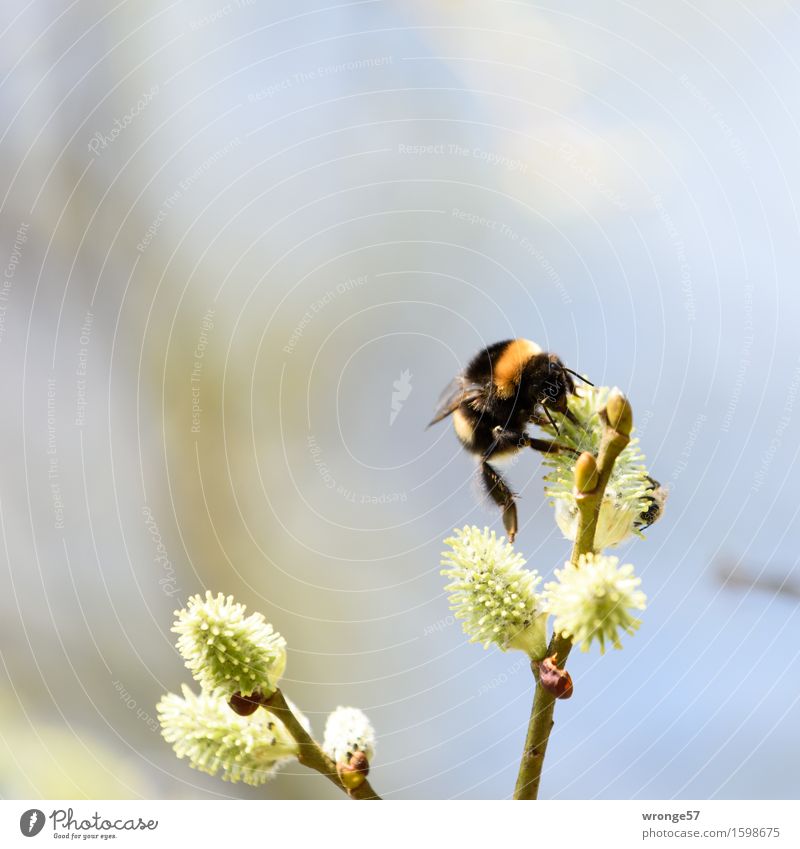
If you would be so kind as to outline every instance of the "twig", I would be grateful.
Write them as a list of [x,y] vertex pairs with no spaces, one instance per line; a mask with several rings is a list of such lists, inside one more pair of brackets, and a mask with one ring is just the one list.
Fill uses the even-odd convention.
[[271,713],[278,717],[298,745],[298,761],[303,765],[315,770],[327,778],[349,797],[360,800],[380,800],[380,796],[374,791],[366,779],[357,788],[347,789],[338,775],[336,764],[322,749],[301,724],[291,709],[281,691],[277,689],[270,697],[262,699],[261,704]]
[[[570,561],[577,565],[580,555],[592,552],[599,513],[605,491],[616,459],[628,444],[632,427],[632,411],[629,403],[619,392],[610,397],[602,414],[603,432],[596,461],[592,455],[586,452],[577,460],[575,467],[576,497],[579,510],[578,528]],[[535,680],[534,699],[513,799],[526,800],[537,800],[545,755],[552,727],[556,697],[542,687],[539,681],[538,665],[534,662],[532,668]],[[547,653],[549,657],[555,656],[558,666],[563,668],[572,647],[572,641],[554,632]]]
[[717,577],[725,588],[741,587],[769,592],[774,595],[784,595],[796,600],[800,598],[800,582],[792,580],[788,574],[783,577],[776,575],[765,575],[763,566],[758,576],[739,571],[739,561],[724,559],[717,565]]

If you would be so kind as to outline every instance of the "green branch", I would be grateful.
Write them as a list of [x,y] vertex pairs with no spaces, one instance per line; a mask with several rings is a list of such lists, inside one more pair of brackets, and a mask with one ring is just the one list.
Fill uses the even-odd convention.
[[336,764],[322,749],[306,730],[294,714],[280,690],[276,689],[270,697],[262,699],[260,703],[271,713],[278,717],[298,746],[297,759],[301,764],[318,772],[327,778],[340,790],[351,798],[359,800],[380,800],[380,796],[373,790],[366,778],[356,787],[348,788],[342,780]]
[[[594,551],[594,541],[601,504],[616,460],[629,443],[632,426],[632,412],[629,402],[618,392],[610,397],[602,414],[603,432],[597,458],[585,451],[575,463],[576,498],[579,511],[578,528],[571,556],[572,563],[577,564],[580,556]],[[513,799],[537,800],[545,755],[553,725],[556,696],[542,687],[539,678],[538,664],[534,661],[532,666],[535,682],[534,698]],[[559,667],[563,668],[572,647],[572,641],[554,632],[546,656],[554,657]]]

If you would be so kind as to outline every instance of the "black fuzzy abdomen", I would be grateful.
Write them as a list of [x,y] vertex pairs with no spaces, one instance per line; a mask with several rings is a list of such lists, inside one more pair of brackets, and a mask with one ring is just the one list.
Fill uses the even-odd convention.
[[[499,399],[489,399],[483,412],[475,411],[468,402],[461,404],[454,416],[455,431],[465,448],[475,454],[485,455],[496,443],[495,427],[521,434],[525,431],[530,414],[516,403],[516,399],[503,400]],[[515,453],[521,446],[515,445],[496,454]]]

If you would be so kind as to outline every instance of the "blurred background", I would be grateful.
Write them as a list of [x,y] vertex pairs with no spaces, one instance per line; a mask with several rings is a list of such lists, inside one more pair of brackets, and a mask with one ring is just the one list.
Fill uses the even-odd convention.
[[[0,373],[2,384],[0,504],[0,793],[5,797],[331,797],[336,789],[296,765],[258,791],[193,772],[159,736],[154,704],[189,678],[173,646],[172,612],[198,590],[224,591],[262,612],[289,641],[286,690],[321,734],[326,714],[341,703],[363,707],[380,735],[372,784],[389,798],[505,798],[511,795],[530,707],[531,677],[522,657],[468,645],[449,613],[438,566],[443,539],[454,525],[501,523],[475,494],[472,463],[446,425],[424,431],[440,390],[480,346],[511,336],[530,337],[599,384],[618,385],[630,396],[651,473],[671,489],[664,521],[617,553],[635,564],[650,602],[642,629],[621,652],[578,654],[570,661],[577,695],[559,706],[541,794],[546,798],[797,798],[800,737],[796,478],[800,429],[798,162],[800,16],[794,4],[772,0],[626,3],[420,0],[123,2],[6,0],[0,12]],[[546,576],[569,555],[544,496],[538,458],[526,455],[508,474],[521,493],[519,549]]]

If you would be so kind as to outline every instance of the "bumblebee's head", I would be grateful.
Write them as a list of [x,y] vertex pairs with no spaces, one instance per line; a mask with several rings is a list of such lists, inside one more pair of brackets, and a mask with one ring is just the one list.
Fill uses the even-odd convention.
[[568,395],[574,393],[575,389],[574,382],[571,375],[558,357],[554,354],[550,354],[547,359],[545,368],[541,376],[542,378],[539,388],[539,395],[536,402],[556,412],[563,413],[567,412],[567,403]]

